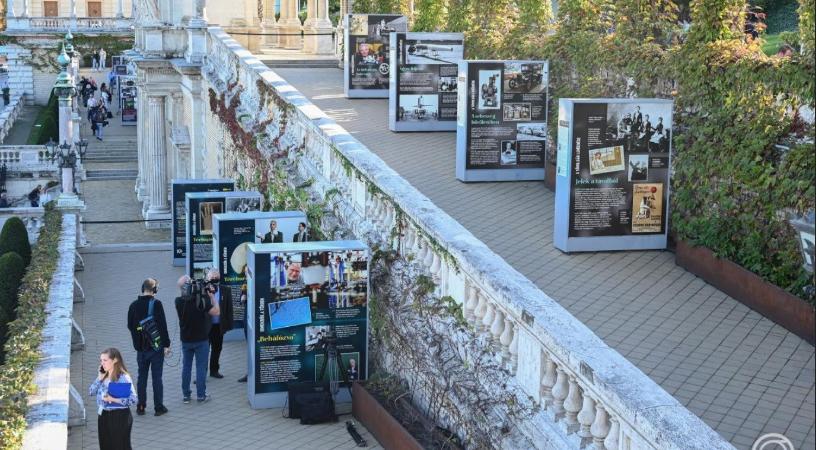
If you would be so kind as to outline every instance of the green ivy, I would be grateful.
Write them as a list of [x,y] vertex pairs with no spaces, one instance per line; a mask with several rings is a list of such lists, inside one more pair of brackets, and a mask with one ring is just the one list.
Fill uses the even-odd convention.
[[27,396],[35,392],[34,379],[34,371],[40,359],[39,348],[42,338],[42,329],[46,320],[45,306],[48,302],[50,282],[57,265],[59,240],[62,226],[62,214],[53,209],[53,202],[46,205],[45,222],[33,251],[30,265],[23,279],[18,298],[17,318],[9,324],[8,340],[5,345],[6,361],[0,368],[0,450],[16,450],[22,447],[22,441],[26,428]]

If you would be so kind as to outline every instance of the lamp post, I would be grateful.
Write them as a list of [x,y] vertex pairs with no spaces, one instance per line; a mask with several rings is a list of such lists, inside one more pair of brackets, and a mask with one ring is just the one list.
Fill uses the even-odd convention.
[[59,145],[50,140],[46,145],[47,151],[45,156],[52,161],[58,160],[61,171],[61,193],[58,199],[58,207],[83,207],[83,202],[79,200],[74,191],[74,174],[76,165],[84,157],[88,143],[84,140],[75,141],[74,137],[72,116],[73,112],[72,101],[76,91],[72,78],[66,71],[68,64],[72,62],[66,52],[65,42],[57,58],[57,62],[61,69],[54,85],[54,93],[58,98],[59,120]]

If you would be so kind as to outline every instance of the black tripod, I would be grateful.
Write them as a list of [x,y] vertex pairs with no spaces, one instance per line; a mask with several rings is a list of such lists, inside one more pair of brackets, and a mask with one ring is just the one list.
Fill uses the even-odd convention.
[[[320,343],[325,352],[325,357],[321,369],[322,379],[328,376],[330,385],[330,392],[335,403],[335,396],[338,392],[341,380],[339,380],[340,374],[344,374],[345,379],[344,383],[349,388],[351,388],[352,381],[349,376],[337,347],[337,338],[332,325],[333,330],[332,335],[321,339]],[[332,364],[333,367],[328,375],[326,372],[327,368]],[[338,372],[333,369],[337,366]]]

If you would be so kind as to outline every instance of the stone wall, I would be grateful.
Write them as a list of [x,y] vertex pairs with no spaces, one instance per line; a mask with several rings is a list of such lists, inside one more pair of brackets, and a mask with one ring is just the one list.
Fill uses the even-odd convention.
[[[401,256],[410,267],[387,270],[416,271],[432,282],[432,291],[419,299],[432,305],[447,296],[455,300],[434,326],[447,335],[464,370],[483,367],[487,382],[471,386],[482,393],[458,389],[446,392],[452,405],[435,418],[467,437],[474,429],[461,415],[475,416],[479,422],[490,425],[507,448],[577,448],[590,444],[609,449],[690,448],[733,448],[722,438],[536,286],[435,205],[306,98],[217,27],[209,29],[208,57],[202,72],[211,97],[205,124],[222,124],[224,139],[207,125],[208,173],[225,169],[246,187],[258,187],[271,204],[278,204],[278,185],[283,182],[306,190],[311,201],[323,204],[325,214],[321,221],[327,231],[353,235],[369,243],[382,254]],[[401,376],[411,381],[416,376],[397,361],[406,354],[393,354],[391,347],[382,359],[386,366],[402,371]],[[518,414],[506,404],[489,404],[487,409],[476,400],[481,397],[507,396]],[[421,406],[434,400],[423,390],[415,399]],[[471,349],[483,349],[485,358],[473,359]],[[414,289],[410,283],[394,288]]]

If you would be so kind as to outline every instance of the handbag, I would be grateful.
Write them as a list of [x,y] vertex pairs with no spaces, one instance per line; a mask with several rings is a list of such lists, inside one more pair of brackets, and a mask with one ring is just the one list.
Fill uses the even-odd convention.
[[113,118],[113,113],[112,115],[111,111],[107,111],[106,114],[109,119]]

